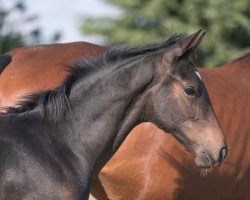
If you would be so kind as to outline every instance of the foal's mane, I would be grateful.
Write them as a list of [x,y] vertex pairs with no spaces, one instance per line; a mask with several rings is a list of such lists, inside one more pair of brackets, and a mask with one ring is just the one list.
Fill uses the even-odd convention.
[[25,95],[21,99],[15,107],[9,107],[4,110],[7,111],[1,115],[10,114],[15,115],[31,111],[37,107],[41,106],[41,116],[48,116],[50,120],[55,122],[59,121],[63,118],[65,113],[70,110],[70,105],[69,96],[71,88],[78,80],[83,79],[99,69],[108,67],[108,66],[125,60],[131,58],[141,55],[145,55],[168,48],[185,36],[183,35],[179,35],[177,36],[173,36],[164,42],[141,45],[135,46],[123,45],[118,45],[110,48],[100,57],[93,59],[80,60],[76,60],[69,69],[70,74],[63,82],[60,86],[53,90]]

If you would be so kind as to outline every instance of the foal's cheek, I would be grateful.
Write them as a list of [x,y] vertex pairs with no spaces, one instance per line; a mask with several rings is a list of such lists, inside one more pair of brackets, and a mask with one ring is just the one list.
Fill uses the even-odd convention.
[[155,123],[153,124],[158,124],[163,129],[170,128],[171,124],[173,123],[171,119],[174,118],[172,109],[174,106],[171,99],[167,97],[166,92],[167,94],[166,90],[155,91],[154,94],[150,97],[149,98],[150,102],[148,106],[147,107],[146,114],[149,116],[153,117],[151,122]]

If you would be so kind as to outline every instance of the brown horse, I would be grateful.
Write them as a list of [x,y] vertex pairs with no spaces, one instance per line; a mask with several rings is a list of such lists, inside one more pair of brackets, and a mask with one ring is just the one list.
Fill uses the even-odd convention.
[[[216,171],[210,172],[206,178],[201,178],[199,172],[190,159],[190,155],[184,152],[179,144],[168,135],[156,134],[159,137],[152,137],[153,132],[160,131],[151,124],[143,124],[137,127],[125,142],[112,160],[105,166],[100,175],[100,179],[110,199],[223,199],[247,197],[247,182],[248,178],[247,139],[248,123],[243,121],[248,119],[246,111],[242,106],[249,102],[245,94],[249,90],[244,82],[248,81],[248,77],[249,71],[245,63],[250,63],[250,56],[239,59],[226,66],[217,69],[201,70],[202,77],[208,89],[217,114],[222,126],[225,131],[230,149],[229,156],[230,163],[227,162]],[[105,51],[104,47],[93,45],[86,43],[73,43],[75,44],[53,45],[18,49],[9,53],[12,57],[12,61],[3,72],[0,78],[0,90],[2,105],[13,105],[16,101],[23,93],[52,88],[58,85],[66,74],[65,67],[75,59],[82,57],[95,56]],[[17,74],[15,78],[16,84],[11,90],[7,90],[12,86],[11,74]],[[142,140],[140,136],[147,131],[147,138]],[[236,143],[242,143],[239,148],[236,148]],[[135,146],[138,148],[132,150],[130,146]],[[60,54],[60,59],[53,57]],[[47,80],[44,87],[43,80]],[[143,152],[148,152],[147,157]]]
[[103,47],[85,42],[76,42],[74,43],[62,44],[44,45],[19,48],[11,51],[5,54],[2,59],[5,63],[2,61],[4,68],[0,76],[0,111],[5,107],[7,107],[15,105],[17,100],[25,93],[31,93],[43,90],[51,89],[57,87],[62,81],[68,73],[67,70],[74,60],[84,58],[95,57],[105,51],[105,47]]

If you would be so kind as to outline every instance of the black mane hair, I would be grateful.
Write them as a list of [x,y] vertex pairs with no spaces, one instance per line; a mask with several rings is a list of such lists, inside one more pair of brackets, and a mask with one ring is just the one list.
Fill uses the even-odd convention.
[[119,45],[109,48],[102,56],[95,59],[80,60],[76,60],[69,68],[70,75],[67,77],[59,87],[53,90],[25,95],[21,98],[16,107],[10,107],[5,109],[6,112],[1,115],[10,114],[17,115],[17,114],[31,111],[37,107],[42,107],[40,109],[42,117],[48,116],[51,121],[57,122],[61,120],[66,112],[70,110],[70,105],[69,96],[72,85],[76,83],[78,79],[79,80],[93,73],[101,68],[106,67],[111,64],[118,63],[125,60],[136,56],[148,54],[165,49],[171,46],[184,37],[184,35],[180,35],[178,36],[174,36],[167,40],[163,42],[159,43],[155,43],[143,45],[134,46],[124,45]]

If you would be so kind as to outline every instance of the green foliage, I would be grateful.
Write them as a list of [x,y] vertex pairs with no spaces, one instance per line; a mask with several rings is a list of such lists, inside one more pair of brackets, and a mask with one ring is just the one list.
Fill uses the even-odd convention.
[[91,34],[105,36],[107,45],[108,44],[124,41],[124,42],[133,44],[157,41],[165,39],[174,34],[178,33],[192,33],[202,28],[208,32],[201,46],[197,52],[198,64],[201,66],[215,66],[227,62],[232,59],[242,55],[250,50],[250,0],[239,0],[235,1],[221,0],[135,0],[106,0],[106,2],[122,10],[121,16],[117,18],[109,17],[99,17],[95,18],[87,17],[83,23],[83,30],[85,34]]
[[0,55],[1,55],[6,52],[12,49],[19,47],[24,46],[24,42],[22,38],[21,39],[20,35],[13,35],[15,34],[11,35],[12,34],[8,35],[0,36]]
[[[11,7],[7,8],[0,6],[0,55],[8,51],[22,46],[38,44],[42,42],[43,40],[42,36],[42,32],[39,27],[35,24],[38,18],[36,15],[31,15],[27,16],[26,12],[26,8],[23,1],[16,1]],[[51,42],[55,42],[59,40],[61,35],[58,31],[52,35]],[[29,30],[25,30],[23,27],[28,24],[31,28]],[[1,5],[4,5],[1,1]]]
[[25,8],[23,4],[19,2],[15,4],[10,8],[8,9],[4,9],[1,5],[0,10],[0,55],[1,55],[6,52],[13,48],[14,48],[25,45],[24,44],[24,40],[22,38],[21,34],[16,31],[13,30],[14,27],[11,27],[7,25],[8,23],[7,21],[9,16],[11,15],[11,12],[17,11],[21,13],[25,12]]

